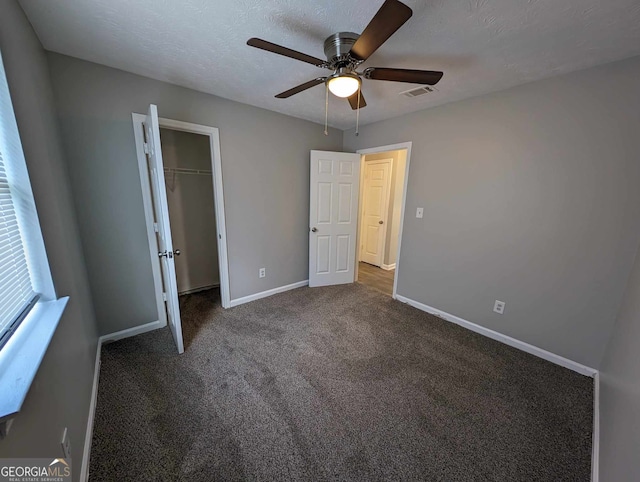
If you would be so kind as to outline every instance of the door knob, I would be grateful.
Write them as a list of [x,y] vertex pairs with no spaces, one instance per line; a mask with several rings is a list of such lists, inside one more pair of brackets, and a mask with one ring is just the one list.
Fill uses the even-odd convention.
[[177,249],[173,252],[175,256],[179,256],[181,253],[182,252],[178,249]]
[[379,224],[382,225],[383,223],[383,221],[381,220],[379,220]]
[[319,230],[315,227],[314,227],[310,230],[315,233],[316,232]]

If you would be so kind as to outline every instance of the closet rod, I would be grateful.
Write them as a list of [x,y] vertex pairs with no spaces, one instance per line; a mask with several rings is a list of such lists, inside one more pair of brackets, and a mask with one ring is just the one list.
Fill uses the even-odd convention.
[[168,168],[164,167],[164,172],[169,173],[182,174],[205,175],[212,175],[212,171],[210,170],[191,169],[185,168]]

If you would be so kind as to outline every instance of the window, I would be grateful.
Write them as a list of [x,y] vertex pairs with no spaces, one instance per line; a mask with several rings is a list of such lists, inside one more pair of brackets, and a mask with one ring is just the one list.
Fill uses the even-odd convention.
[[20,201],[19,197],[20,193],[12,187],[12,179],[10,167],[4,159],[3,152],[0,150],[0,349],[4,346],[19,324],[34,305],[39,295],[35,293],[32,282],[27,259],[28,253],[23,243],[19,219],[18,208]]
[[5,73],[4,66],[0,63],[0,266],[0,350],[4,347],[21,322],[32,308],[42,293],[55,299],[32,193]]
[[[11,418],[20,411],[23,402],[64,311],[68,298],[57,299],[51,276],[36,208],[1,55],[0,56],[0,440],[6,436]],[[17,91],[21,96],[28,97],[39,94],[25,90],[30,86],[19,85]],[[47,162],[47,159],[34,159],[34,169],[38,169],[38,161]],[[42,139],[29,139],[29,142],[47,142]]]

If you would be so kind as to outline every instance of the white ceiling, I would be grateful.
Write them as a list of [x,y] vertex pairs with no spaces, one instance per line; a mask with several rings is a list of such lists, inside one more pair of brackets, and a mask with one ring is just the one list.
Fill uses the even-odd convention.
[[[247,46],[245,41],[254,36],[323,58],[323,40],[332,33],[343,31],[361,32],[381,5],[382,0],[113,0],[20,0],[21,4],[46,49],[316,122],[324,122],[324,88],[319,86],[287,99],[275,99],[274,95],[329,71]],[[414,16],[362,66],[412,68],[444,71],[445,75],[434,93],[411,99],[397,94],[416,86],[409,84],[364,80],[363,92],[369,105],[361,111],[361,125],[532,81],[640,54],[640,2],[635,0],[405,0],[414,11]],[[331,97],[329,114],[330,124],[343,129],[353,127],[356,116],[345,100]]]

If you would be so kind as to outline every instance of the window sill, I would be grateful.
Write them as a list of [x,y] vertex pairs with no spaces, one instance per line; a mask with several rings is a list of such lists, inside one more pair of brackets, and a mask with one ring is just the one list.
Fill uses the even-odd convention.
[[0,439],[5,437],[12,418],[19,412],[64,311],[69,298],[65,297],[57,300],[38,302],[24,320],[0,352]]

